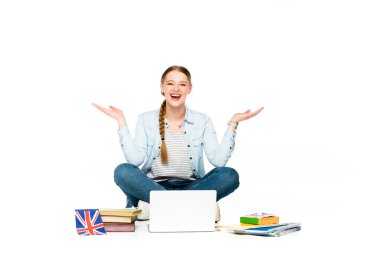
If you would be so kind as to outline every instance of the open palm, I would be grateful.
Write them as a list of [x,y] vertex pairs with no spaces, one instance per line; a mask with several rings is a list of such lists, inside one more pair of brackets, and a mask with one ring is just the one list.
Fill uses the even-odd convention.
[[252,112],[249,110],[246,111],[242,113],[237,113],[233,115],[232,120],[232,121],[237,122],[243,121],[251,118],[255,116],[261,112],[264,108],[265,107],[262,107],[257,110]]
[[93,103],[92,104],[92,105],[107,115],[117,120],[118,121],[122,121],[124,120],[124,116],[123,111],[118,108],[115,107],[111,105],[110,104],[109,109],[101,106],[97,104]]

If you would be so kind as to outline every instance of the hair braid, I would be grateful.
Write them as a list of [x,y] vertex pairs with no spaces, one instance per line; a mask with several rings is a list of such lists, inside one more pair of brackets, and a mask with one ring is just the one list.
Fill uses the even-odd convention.
[[165,121],[164,123],[166,112],[166,101],[165,99],[161,105],[159,115],[159,126],[160,134],[162,142],[161,153],[161,159],[163,164],[167,164],[168,163],[168,159],[167,150],[165,142]]

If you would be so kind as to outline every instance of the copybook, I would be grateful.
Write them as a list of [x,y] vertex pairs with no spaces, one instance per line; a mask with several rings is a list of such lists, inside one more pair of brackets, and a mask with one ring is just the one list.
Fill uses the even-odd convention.
[[233,230],[233,233],[240,234],[252,235],[263,236],[272,236],[276,237],[293,232],[301,230],[301,224],[299,223],[287,223],[283,224],[280,224],[268,226],[256,227],[244,229]]

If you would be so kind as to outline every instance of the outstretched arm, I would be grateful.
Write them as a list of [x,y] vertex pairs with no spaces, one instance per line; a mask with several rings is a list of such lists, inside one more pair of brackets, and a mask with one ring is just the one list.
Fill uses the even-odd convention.
[[146,156],[147,148],[147,141],[142,117],[139,117],[136,128],[135,138],[133,139],[126,124],[124,116],[123,111],[113,106],[109,106],[109,109],[94,103],[92,105],[107,115],[113,118],[118,122],[119,126],[119,140],[122,150],[127,161],[128,162],[137,166],[141,165],[143,163]]
[[238,113],[234,114],[230,121],[233,123],[236,123],[236,127],[234,124],[230,124],[229,127],[230,130],[235,132],[237,124],[242,121],[247,120],[259,114],[264,108],[265,107],[262,107],[257,110],[252,112],[249,110],[246,111],[242,113]]
[[236,134],[234,133],[236,129],[236,125],[241,121],[246,120],[255,116],[263,110],[263,106],[257,110],[253,112],[251,112],[248,110],[242,113],[238,113],[234,114],[230,121],[233,121],[229,125],[220,144],[218,142],[215,130],[211,120],[208,118],[206,122],[205,132],[203,137],[204,139],[204,150],[207,157],[210,163],[217,167],[223,167],[227,162],[231,156],[235,146],[235,138]]
[[126,126],[126,122],[124,116],[123,111],[111,105],[110,104],[109,109],[101,106],[97,104],[93,103],[92,104],[92,105],[107,115],[117,120],[119,126],[119,130],[120,129]]

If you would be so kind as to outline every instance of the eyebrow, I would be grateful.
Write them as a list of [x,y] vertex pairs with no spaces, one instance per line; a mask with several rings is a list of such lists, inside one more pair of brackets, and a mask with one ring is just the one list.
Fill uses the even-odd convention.
[[[188,83],[188,81],[181,81],[178,83]],[[173,80],[168,80],[165,82],[176,82]]]

